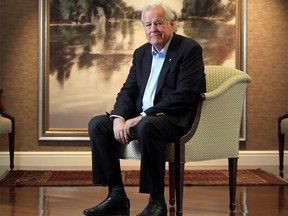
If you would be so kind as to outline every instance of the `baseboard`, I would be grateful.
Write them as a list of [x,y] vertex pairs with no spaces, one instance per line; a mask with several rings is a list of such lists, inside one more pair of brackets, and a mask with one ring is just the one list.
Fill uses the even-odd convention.
[[[63,167],[67,167],[69,169],[75,169],[75,170],[84,168],[91,169],[91,153],[87,151],[75,152],[58,152],[50,151],[48,152],[15,152],[14,161],[15,165],[15,169],[20,169],[24,167],[30,167],[42,169],[52,168],[55,169]],[[264,166],[278,166],[279,160],[278,151],[240,151],[239,162],[239,166],[255,166],[259,167]],[[212,167],[227,166],[227,159],[215,160],[196,162],[190,162],[186,163],[185,168],[193,167]],[[135,160],[121,160],[121,165],[123,169],[139,169],[139,161]],[[0,167],[9,167],[9,151],[5,152],[0,152]],[[288,151],[284,151],[284,163],[288,165]]]

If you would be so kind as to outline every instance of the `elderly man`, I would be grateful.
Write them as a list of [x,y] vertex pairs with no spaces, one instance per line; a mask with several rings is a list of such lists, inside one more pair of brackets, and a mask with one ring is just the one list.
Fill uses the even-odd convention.
[[89,124],[89,134],[91,142],[92,157],[93,184],[107,185],[109,190],[107,198],[97,206],[84,210],[83,215],[130,215],[130,203],[125,191],[121,177],[121,172],[118,151],[118,144],[127,145],[131,139],[138,139],[141,153],[140,182],[140,193],[150,193],[148,204],[138,216],[158,216],[167,215],[167,209],[164,196],[164,184],[166,143],[183,134],[187,131],[189,121],[197,96],[206,89],[202,50],[198,43],[193,40],[174,33],[174,14],[170,8],[161,3],[149,3],[144,6],[141,18],[148,42],[134,51],[132,65],[126,81],[118,94],[114,108],[109,115],[102,115],[92,118]]

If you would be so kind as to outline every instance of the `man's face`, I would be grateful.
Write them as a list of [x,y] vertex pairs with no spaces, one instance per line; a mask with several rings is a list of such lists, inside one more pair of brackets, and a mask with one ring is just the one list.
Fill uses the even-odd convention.
[[154,47],[158,52],[162,50],[163,46],[164,47],[171,37],[173,33],[174,29],[174,22],[169,22],[165,17],[164,10],[160,7],[152,7],[150,8],[144,12],[143,17],[143,22],[147,39]]

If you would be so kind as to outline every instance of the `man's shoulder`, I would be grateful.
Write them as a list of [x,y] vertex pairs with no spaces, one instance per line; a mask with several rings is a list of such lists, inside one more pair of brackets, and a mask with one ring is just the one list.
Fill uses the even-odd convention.
[[135,49],[135,51],[145,51],[149,49],[151,50],[151,44],[148,42]]
[[195,40],[191,38],[175,33],[174,32],[172,43],[174,43],[178,45],[182,44],[185,47],[187,47],[187,45],[190,46],[188,45],[193,46],[200,46],[200,44]]
[[134,55],[139,56],[140,54],[140,56],[144,55],[148,53],[151,53],[151,45],[150,43],[146,43],[144,44],[139,47],[135,49],[134,54]]

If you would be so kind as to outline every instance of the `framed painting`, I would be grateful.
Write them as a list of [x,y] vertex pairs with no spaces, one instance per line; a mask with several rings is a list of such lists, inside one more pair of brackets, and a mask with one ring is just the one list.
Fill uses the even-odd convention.
[[[127,76],[130,68],[134,49],[147,42],[140,19],[142,8],[147,0],[66,0],[39,0],[39,131],[38,136],[39,140],[88,140],[87,126],[89,121],[93,116],[110,112],[114,105],[116,96]],[[173,9],[176,19],[176,33],[193,38],[202,45],[205,65],[224,65],[238,68],[246,72],[246,0],[165,0],[164,2]],[[244,108],[240,139],[245,140],[246,136],[245,113]]]

